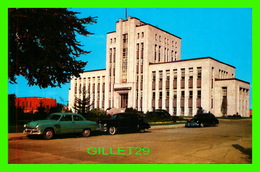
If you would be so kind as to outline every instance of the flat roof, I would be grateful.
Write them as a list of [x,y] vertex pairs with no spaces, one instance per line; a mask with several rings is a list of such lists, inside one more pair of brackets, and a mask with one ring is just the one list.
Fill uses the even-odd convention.
[[226,63],[220,61],[211,57],[197,57],[199,58],[188,59],[180,60],[169,62],[154,63],[150,63],[150,65],[162,64],[169,63],[176,63],[188,61],[200,60],[205,59],[210,59],[218,62],[229,66],[233,68],[237,68],[233,66]]
[[105,69],[96,69],[94,70],[88,70],[83,72],[83,73],[87,72],[91,72],[100,71],[107,70]]
[[[182,38],[171,33],[160,28],[148,23],[144,22],[138,18],[134,17],[132,17],[128,16],[132,19],[136,19],[141,21],[142,23],[143,24],[136,26],[139,27],[149,25],[150,26],[160,30],[171,35],[176,37],[180,39],[182,39]],[[122,18],[123,23],[124,22],[128,21],[128,19],[124,20]],[[111,32],[106,33],[108,34],[116,32],[117,31],[113,31]],[[115,22],[117,23],[120,21]]]
[[215,81],[223,81],[230,80],[234,80],[242,82],[249,84],[251,84],[249,82],[245,81],[235,78],[227,78],[223,79],[215,79]]

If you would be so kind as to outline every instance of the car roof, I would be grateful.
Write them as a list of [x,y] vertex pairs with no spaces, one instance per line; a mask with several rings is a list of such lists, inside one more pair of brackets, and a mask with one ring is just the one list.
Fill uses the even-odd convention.
[[59,112],[57,113],[53,113],[50,115],[54,114],[59,115],[78,115],[83,116],[80,114],[67,112],[62,113],[64,112]]

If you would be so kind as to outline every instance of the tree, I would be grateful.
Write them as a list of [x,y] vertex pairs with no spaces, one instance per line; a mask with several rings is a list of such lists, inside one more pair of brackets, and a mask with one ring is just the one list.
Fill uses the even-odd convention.
[[91,105],[92,107],[92,102],[90,102],[90,97],[89,93],[87,96],[87,92],[85,87],[83,87],[82,92],[82,97],[75,97],[74,103],[74,107],[73,108],[75,109],[76,113],[79,113],[83,115],[84,116],[89,112]]
[[9,8],[9,14],[8,18],[9,22],[8,30],[9,44],[9,82],[13,84],[16,83],[16,76],[22,75],[28,80],[28,86],[37,85],[41,88],[54,87],[61,87],[62,84],[69,82],[72,76],[78,77],[79,73],[83,73],[86,62],[75,59],[81,55],[91,53],[82,49],[82,45],[76,39],[76,34],[85,36],[92,35],[86,28],[86,25],[96,23],[96,17],[77,18],[76,14],[80,13],[69,11],[64,8]]

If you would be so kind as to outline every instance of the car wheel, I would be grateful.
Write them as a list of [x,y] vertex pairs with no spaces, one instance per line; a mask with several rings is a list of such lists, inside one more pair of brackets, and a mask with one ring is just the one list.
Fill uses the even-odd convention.
[[139,129],[140,134],[141,133],[144,133],[145,131],[145,129]]
[[219,124],[213,123],[213,126],[217,127],[218,125]]
[[54,136],[54,131],[51,129],[46,129],[43,134],[44,139],[48,140],[53,138]]
[[91,133],[91,130],[90,129],[86,129],[82,132],[82,136],[85,137],[89,137]]
[[203,123],[201,123],[200,126],[203,127],[206,125]]
[[108,134],[113,135],[115,135],[117,130],[116,129],[115,127],[111,126],[110,128],[109,126],[108,133]]

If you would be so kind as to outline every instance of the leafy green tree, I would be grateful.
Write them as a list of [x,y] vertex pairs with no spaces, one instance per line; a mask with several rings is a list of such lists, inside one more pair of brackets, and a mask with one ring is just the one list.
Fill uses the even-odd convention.
[[75,36],[78,35],[88,36],[94,34],[86,30],[86,25],[96,23],[96,17],[79,18],[76,16],[77,12],[70,11],[65,8],[9,8],[8,10],[9,14],[8,19],[9,24],[8,28],[9,46],[9,82],[15,84],[17,79],[16,77],[20,75],[26,78],[29,86],[37,85],[41,88],[52,87],[61,87],[61,85],[70,81],[71,76],[79,77],[79,73],[84,72],[84,68],[87,62],[76,60],[80,55],[90,53],[81,48],[82,46]]
[[56,107],[51,107],[49,111],[49,114],[58,112],[62,112],[62,111],[64,107],[64,105],[59,103],[57,103]]

